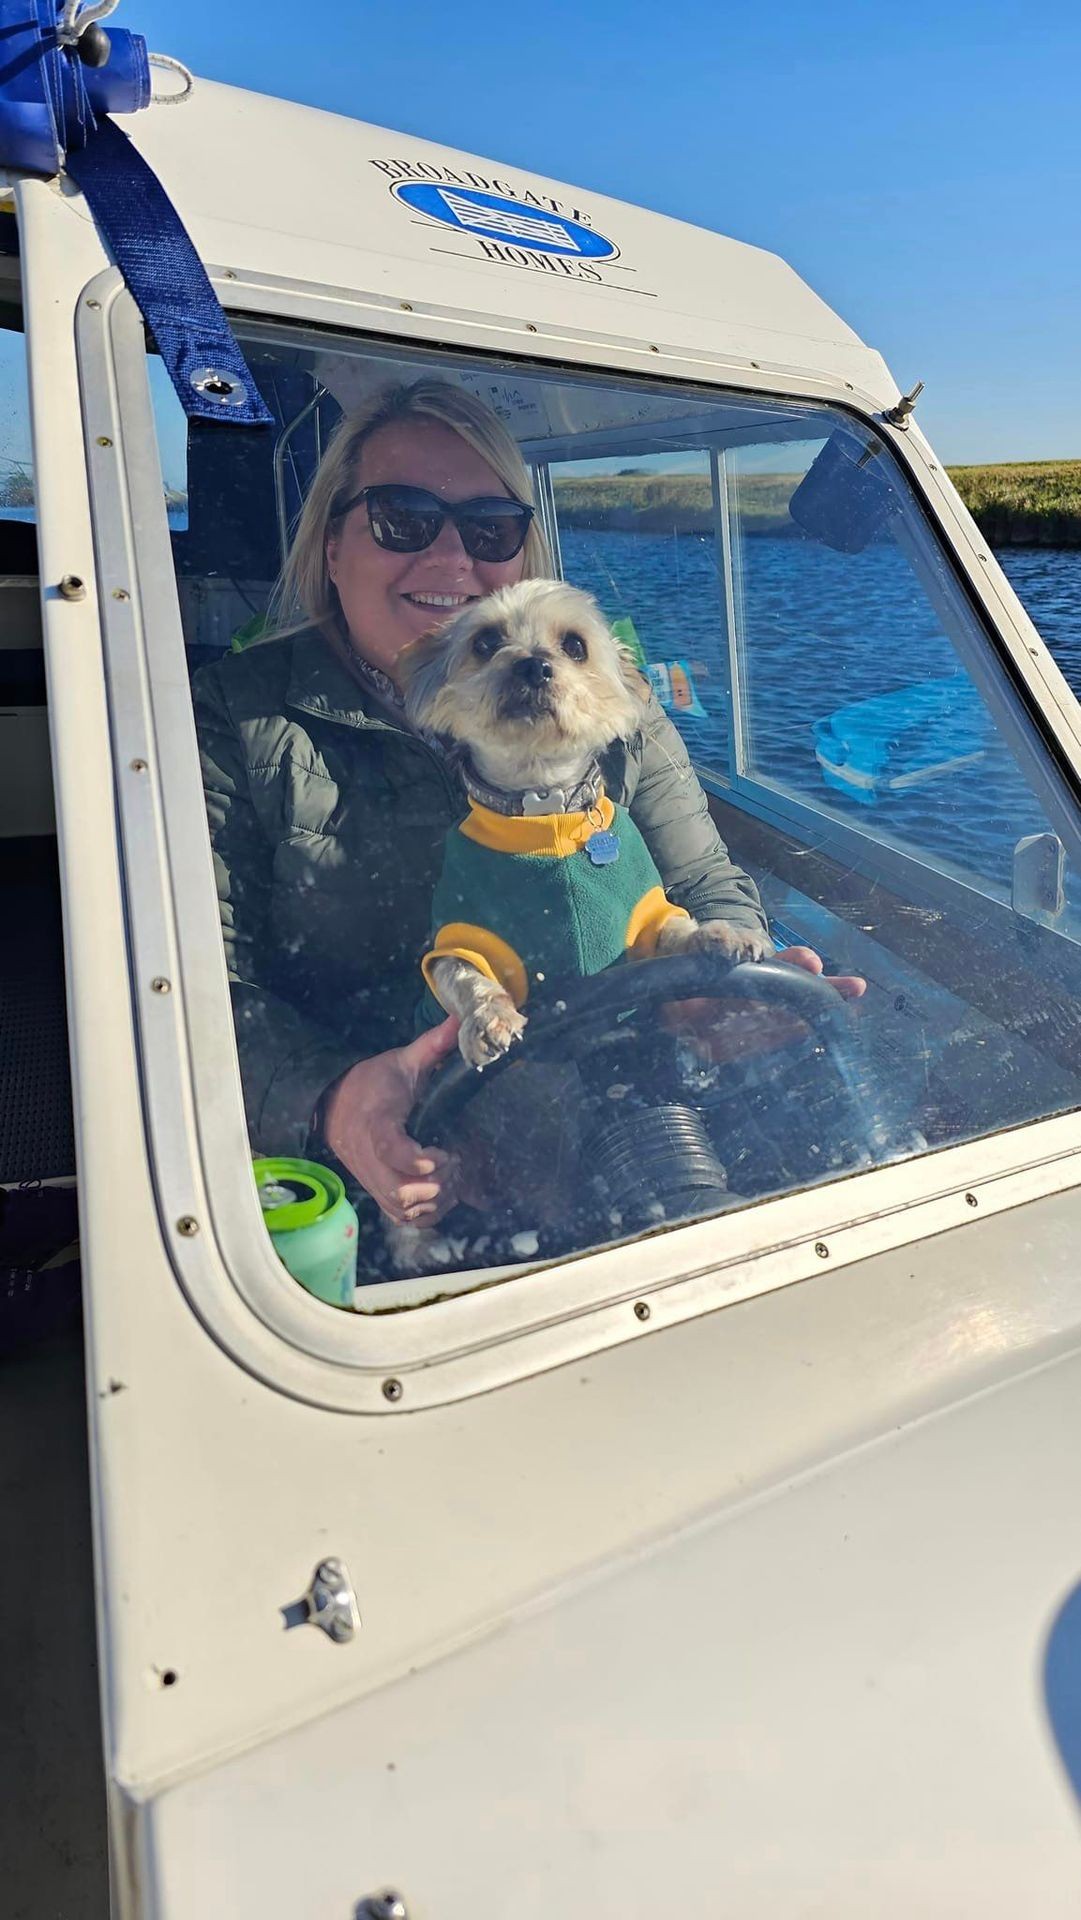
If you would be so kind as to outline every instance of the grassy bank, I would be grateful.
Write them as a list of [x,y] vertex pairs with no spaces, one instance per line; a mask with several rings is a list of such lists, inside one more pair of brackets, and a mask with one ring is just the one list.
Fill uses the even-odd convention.
[[961,466],[948,469],[956,487],[990,545],[1028,545],[1081,548],[1081,460],[979,466]]
[[[1081,460],[949,468],[950,475],[989,544],[1081,548]],[[708,533],[712,527],[709,480],[705,475],[628,474],[554,481],[560,522],[572,526],[665,532]],[[800,474],[746,475],[739,481],[741,512],[748,532],[785,534],[793,530],[786,506]]]
[[[555,479],[554,490],[558,515],[562,525],[601,527],[620,530],[697,533],[710,531],[713,525],[709,478],[704,475],[623,474],[614,476],[593,475],[571,481]],[[741,483],[741,506],[753,532],[784,532],[792,529],[786,505],[799,475],[752,476]]]

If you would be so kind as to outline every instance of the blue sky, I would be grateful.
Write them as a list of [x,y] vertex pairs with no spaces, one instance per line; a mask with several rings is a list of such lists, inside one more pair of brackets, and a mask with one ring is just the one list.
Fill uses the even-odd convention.
[[945,460],[1081,457],[1081,112],[1081,7],[920,0],[775,0],[767,7],[636,0],[556,0],[546,7],[458,4],[261,0],[124,0],[114,19],[208,76],[380,122],[644,204],[779,251],[886,358],[902,386],[925,380],[919,418]]

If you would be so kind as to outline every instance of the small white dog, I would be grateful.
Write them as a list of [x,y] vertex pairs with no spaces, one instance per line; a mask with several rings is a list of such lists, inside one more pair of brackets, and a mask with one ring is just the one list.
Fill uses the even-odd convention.
[[436,936],[424,961],[424,976],[440,1006],[461,1020],[459,1047],[471,1066],[486,1067],[521,1036],[527,1021],[521,1009],[533,981],[599,972],[621,955],[717,950],[740,960],[759,960],[773,950],[764,933],[715,919],[700,925],[664,896],[661,877],[630,815],[606,798],[597,760],[612,742],[636,734],[647,693],[645,681],[588,594],[555,580],[529,580],[479,601],[405,652],[405,709],[414,725],[459,748],[470,805],[467,820],[447,838],[444,869],[434,900]]
[[459,1050],[479,1070],[508,1050],[527,1024],[522,1009],[533,982],[596,973],[627,951],[637,956],[714,949],[734,959],[761,959],[772,950],[764,933],[715,920],[700,924],[666,899],[660,875],[630,815],[606,798],[597,761],[608,746],[637,732],[649,688],[589,595],[558,581],[530,580],[480,600],[402,655],[407,715],[416,727],[457,747],[470,803],[469,817],[448,837],[444,868],[434,899],[435,937],[423,971],[436,1002],[461,1020]]

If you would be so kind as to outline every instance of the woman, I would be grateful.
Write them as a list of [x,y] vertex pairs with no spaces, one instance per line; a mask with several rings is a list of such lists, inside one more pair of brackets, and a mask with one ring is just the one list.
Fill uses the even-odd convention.
[[[473,598],[552,569],[531,505],[529,477],[516,444],[493,414],[464,390],[433,378],[377,393],[364,411],[341,420],[310,489],[276,600],[276,637],[206,668],[195,681],[196,712],[250,1137],[261,1152],[331,1151],[393,1222],[433,1220],[454,1203],[456,1168],[448,1154],[419,1148],[405,1133],[406,1120],[426,1076],[455,1046],[453,1019],[409,1040],[434,886],[446,832],[466,811],[453,767],[405,726],[396,666],[402,649]],[[759,928],[766,925],[755,886],[727,857],[677,731],[652,701],[637,740],[613,748],[603,769],[609,795],[630,808],[673,899],[700,919],[718,917]],[[794,949],[790,957],[821,970],[814,956]]]

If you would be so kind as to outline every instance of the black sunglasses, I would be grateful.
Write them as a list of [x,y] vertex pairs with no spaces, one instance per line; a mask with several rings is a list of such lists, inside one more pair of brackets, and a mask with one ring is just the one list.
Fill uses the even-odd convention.
[[366,502],[370,529],[377,544],[390,551],[402,553],[422,551],[434,543],[448,518],[454,523],[466,554],[475,561],[506,562],[516,556],[524,545],[534,513],[533,507],[505,496],[479,497],[459,502],[446,502],[428,490],[408,485],[386,484],[364,488],[345,503],[333,518],[342,519],[357,506]]

